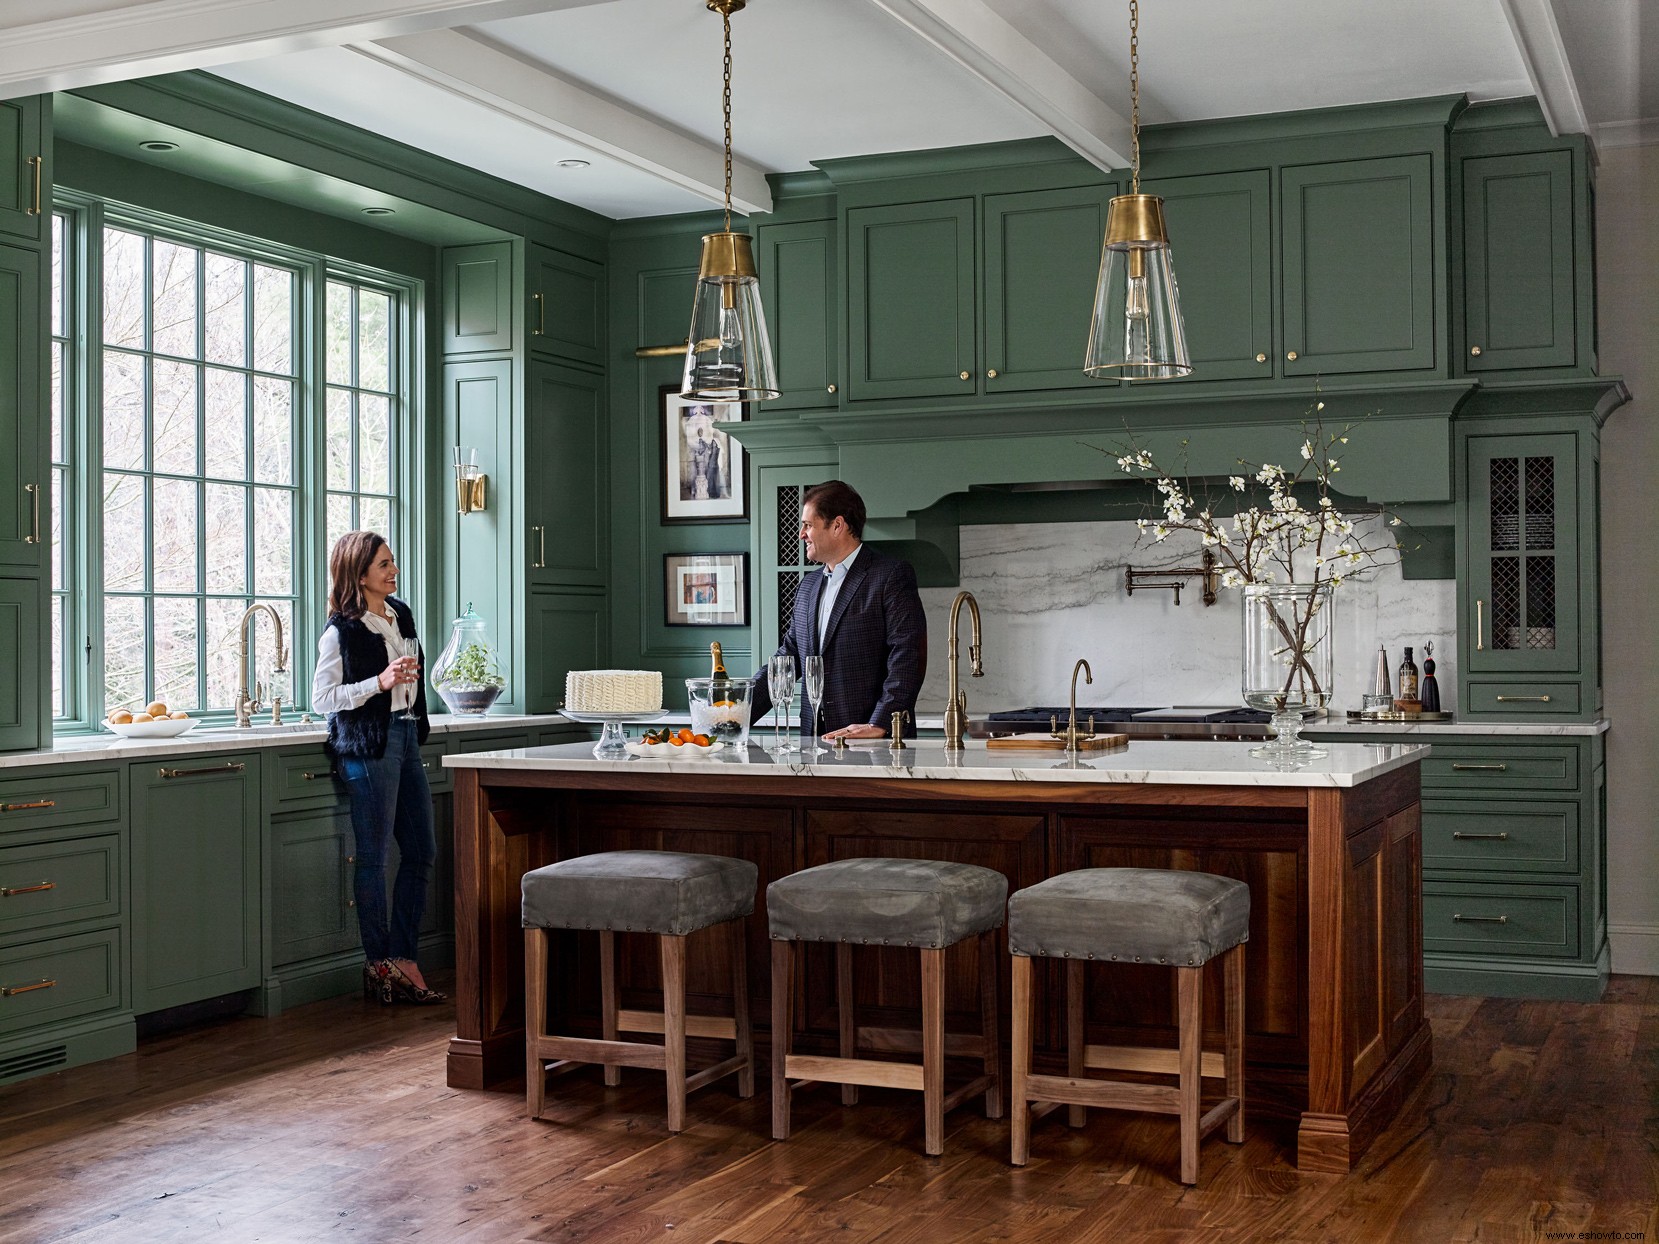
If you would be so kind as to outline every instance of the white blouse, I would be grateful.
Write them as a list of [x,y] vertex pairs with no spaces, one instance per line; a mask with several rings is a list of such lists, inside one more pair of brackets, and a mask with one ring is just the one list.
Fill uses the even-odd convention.
[[[337,627],[328,627],[323,632],[318,644],[318,658],[312,686],[311,709],[324,714],[359,708],[381,691],[377,675],[356,683],[343,683],[343,660]],[[403,655],[404,640],[398,631],[395,616],[365,613],[360,620],[385,640],[389,662]],[[411,708],[414,703],[417,684],[398,682],[392,689],[391,712],[399,712]]]

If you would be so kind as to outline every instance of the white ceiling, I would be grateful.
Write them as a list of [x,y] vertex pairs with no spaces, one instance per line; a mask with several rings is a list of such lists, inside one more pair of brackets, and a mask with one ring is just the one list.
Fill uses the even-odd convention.
[[[0,0],[0,94],[19,94],[194,66],[616,218],[705,209],[720,196],[720,20],[698,0],[154,0],[54,0],[41,20],[39,0]],[[733,18],[734,196],[743,211],[768,207],[764,173],[806,169],[812,160],[1054,134],[1104,167],[1127,163],[1128,6],[1091,0],[755,0]],[[1537,94],[1555,128],[1622,144],[1659,138],[1659,2],[1642,0],[1143,0],[1140,36],[1143,122],[1191,120],[1466,92],[1474,101]],[[560,169],[559,160],[580,158],[588,168]]]

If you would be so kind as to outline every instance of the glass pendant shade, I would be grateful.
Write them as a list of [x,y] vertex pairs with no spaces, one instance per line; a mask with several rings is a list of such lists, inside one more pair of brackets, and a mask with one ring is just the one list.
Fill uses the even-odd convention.
[[1178,291],[1163,214],[1163,201],[1155,195],[1119,195],[1111,200],[1084,369],[1089,376],[1106,379],[1153,380],[1177,378],[1192,372],[1179,305]]
[[704,236],[702,262],[696,289],[681,394],[685,399],[712,402],[741,402],[772,399],[780,396],[760,295],[751,238],[745,234],[723,232]]

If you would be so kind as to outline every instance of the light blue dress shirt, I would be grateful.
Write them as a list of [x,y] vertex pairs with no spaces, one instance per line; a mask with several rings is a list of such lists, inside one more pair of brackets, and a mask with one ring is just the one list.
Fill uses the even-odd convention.
[[826,565],[823,570],[825,584],[820,594],[817,619],[818,641],[818,651],[822,652],[826,633],[836,599],[862,547],[861,543],[837,565],[833,567]]

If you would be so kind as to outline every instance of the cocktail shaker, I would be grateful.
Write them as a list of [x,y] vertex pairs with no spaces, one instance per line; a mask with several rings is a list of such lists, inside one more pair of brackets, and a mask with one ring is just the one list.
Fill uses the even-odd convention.
[[1370,689],[1362,696],[1362,709],[1366,711],[1389,710],[1393,708],[1393,698],[1390,680],[1389,664],[1385,648],[1379,645],[1375,671]]

